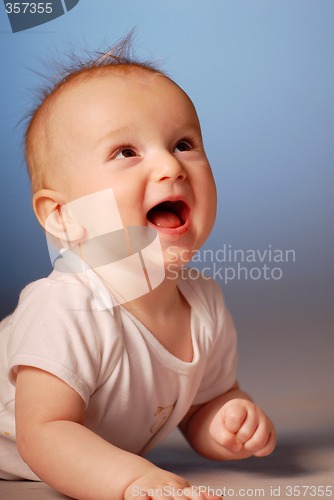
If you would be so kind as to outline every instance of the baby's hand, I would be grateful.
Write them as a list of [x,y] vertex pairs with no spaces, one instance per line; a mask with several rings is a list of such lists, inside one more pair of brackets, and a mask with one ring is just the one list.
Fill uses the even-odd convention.
[[233,399],[224,404],[212,420],[209,431],[215,442],[237,456],[242,455],[246,452],[248,456],[252,455],[260,457],[268,455],[273,451],[276,441],[274,428],[272,423],[260,408],[251,401],[244,399]]
[[211,495],[199,492],[198,488],[189,484],[188,481],[181,477],[158,468],[155,468],[139,478],[127,487],[124,496],[124,500],[130,500],[135,498],[139,498],[145,500],[160,500],[167,497],[172,500],[177,499],[200,500],[221,500],[221,496]]

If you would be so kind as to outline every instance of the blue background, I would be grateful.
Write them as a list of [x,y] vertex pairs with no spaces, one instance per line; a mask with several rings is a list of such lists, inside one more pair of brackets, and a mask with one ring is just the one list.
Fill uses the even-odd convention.
[[[330,0],[176,0],[161,1],[153,0],[81,0],[73,10],[51,22],[13,35],[2,2],[0,6],[1,82],[1,181],[0,220],[1,242],[0,285],[0,319],[14,309],[22,286],[49,273],[50,265],[43,233],[35,220],[30,203],[30,189],[23,158],[22,136],[24,127],[18,123],[35,103],[34,88],[42,83],[38,72],[51,76],[55,67],[52,60],[78,47],[98,49],[110,45],[136,26],[136,53],[141,57],[155,60],[191,95],[200,116],[207,153],[216,178],[219,195],[219,209],[216,226],[205,248],[216,250],[228,245],[240,249],[294,249],[297,261],[282,264],[283,275],[281,280],[234,280],[222,286],[239,331],[240,361],[240,378],[244,385],[278,417],[278,427],[286,432],[303,431],[303,412],[312,412],[315,429],[333,428],[333,346],[334,238],[333,220],[334,152],[333,142],[334,122],[334,2]],[[310,404],[297,404],[305,395]]]

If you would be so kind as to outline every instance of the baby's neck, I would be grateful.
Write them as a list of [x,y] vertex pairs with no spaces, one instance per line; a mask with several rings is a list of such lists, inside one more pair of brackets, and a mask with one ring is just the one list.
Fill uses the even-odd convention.
[[170,353],[182,360],[188,362],[192,361],[193,357],[193,350],[190,323],[190,307],[186,300],[180,292],[177,286],[177,281],[165,280],[159,287],[138,299],[123,305],[126,309],[142,323]]
[[143,315],[153,315],[156,317],[168,317],[169,315],[174,313],[180,302],[180,294],[177,285],[177,279],[166,277],[160,285],[146,294],[132,301],[123,304],[124,307],[135,316],[138,317],[138,314]]

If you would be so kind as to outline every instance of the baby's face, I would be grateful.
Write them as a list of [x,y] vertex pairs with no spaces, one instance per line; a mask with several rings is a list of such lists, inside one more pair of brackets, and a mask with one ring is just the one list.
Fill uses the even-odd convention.
[[[92,193],[112,188],[120,215],[124,226],[152,226],[158,233],[166,261],[184,263],[204,243],[212,228],[216,211],[216,191],[211,169],[204,151],[198,118],[192,102],[179,87],[162,75],[143,70],[135,70],[124,74],[111,71],[72,85],[57,99],[52,114],[51,130],[58,155],[61,159],[61,169],[63,176],[58,179],[57,190],[62,192],[64,204]],[[113,214],[101,213],[101,217],[107,220]]]

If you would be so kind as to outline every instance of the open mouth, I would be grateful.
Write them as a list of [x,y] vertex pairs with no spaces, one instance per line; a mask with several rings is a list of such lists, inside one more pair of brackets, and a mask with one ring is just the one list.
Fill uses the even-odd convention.
[[165,201],[156,205],[148,211],[147,215],[147,219],[154,225],[160,228],[167,228],[171,229],[178,228],[184,226],[188,218],[189,214],[189,209],[186,203],[180,199],[176,201]]

